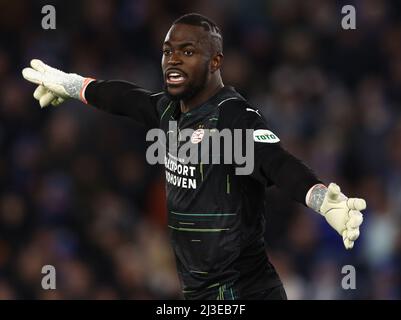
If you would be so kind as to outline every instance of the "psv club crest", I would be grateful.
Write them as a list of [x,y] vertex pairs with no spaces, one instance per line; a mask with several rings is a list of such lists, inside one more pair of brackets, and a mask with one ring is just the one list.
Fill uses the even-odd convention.
[[193,144],[197,144],[202,141],[203,138],[205,133],[204,129],[198,129],[194,131],[191,136],[191,141]]

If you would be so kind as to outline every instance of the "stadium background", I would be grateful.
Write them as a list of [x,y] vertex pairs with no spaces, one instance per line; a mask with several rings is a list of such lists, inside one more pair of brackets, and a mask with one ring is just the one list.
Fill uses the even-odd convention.
[[[261,110],[288,150],[302,159],[326,182],[336,181],[348,195],[364,197],[368,204],[360,238],[352,251],[345,251],[341,240],[321,217],[293,202],[274,188],[268,190],[267,232],[268,253],[283,280],[290,299],[400,299],[401,235],[399,231],[401,212],[401,34],[400,3],[396,1],[362,0],[357,1],[307,0],[246,1],[240,0],[208,1],[104,0],[69,1],[13,1],[1,0],[0,9],[0,299],[180,299],[181,295],[169,241],[166,236],[163,167],[148,166],[145,160],[145,132],[126,119],[111,116],[72,100],[57,108],[41,109],[31,95],[35,87],[22,79],[21,70],[33,58],[38,58],[63,70],[103,79],[125,79],[157,91],[161,84],[160,58],[162,40],[172,21],[182,14],[195,11],[209,16],[220,25],[225,38],[225,59],[223,73],[225,83],[233,85]],[[57,8],[57,30],[41,29],[41,7],[51,3]],[[353,4],[357,12],[357,30],[341,30],[341,6]],[[57,290],[43,290],[41,268],[47,264],[55,266],[57,273]],[[343,265],[353,265],[356,269],[356,290],[342,290],[341,284]]]

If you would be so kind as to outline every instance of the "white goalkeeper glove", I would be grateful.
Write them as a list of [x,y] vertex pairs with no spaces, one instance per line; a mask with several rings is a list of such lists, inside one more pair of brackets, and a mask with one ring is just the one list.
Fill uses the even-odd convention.
[[80,100],[87,103],[84,95],[84,91],[87,85],[95,79],[89,78],[85,78],[77,74],[71,73],[67,73],[51,67],[39,60],[33,59],[31,62],[31,68],[25,68],[22,72],[24,78],[31,82],[39,85],[34,93],[34,98],[38,100],[42,108],[47,106],[50,104],[56,106],[62,103],[67,99],[72,98]]
[[321,184],[313,186],[309,191],[306,197],[306,204],[317,212],[324,216],[329,225],[333,228],[342,236],[345,248],[348,249],[352,249],[356,240],[360,234],[359,228],[363,221],[363,217],[361,210],[366,209],[366,203],[364,199],[356,198],[348,198],[343,194],[342,194],[339,186],[331,182],[328,188]]

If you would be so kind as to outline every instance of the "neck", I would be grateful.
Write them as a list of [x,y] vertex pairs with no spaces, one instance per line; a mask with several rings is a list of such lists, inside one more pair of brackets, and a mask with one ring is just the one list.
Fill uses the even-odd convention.
[[200,105],[216,94],[220,89],[224,87],[224,85],[221,78],[219,76],[219,79],[218,79],[209,85],[203,90],[189,100],[181,100],[180,103],[181,112],[185,113],[191,110],[195,107]]

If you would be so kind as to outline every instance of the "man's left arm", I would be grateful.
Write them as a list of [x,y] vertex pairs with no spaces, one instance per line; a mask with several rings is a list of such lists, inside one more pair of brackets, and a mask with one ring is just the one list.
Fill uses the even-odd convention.
[[[311,169],[306,166],[303,162],[292,155],[283,148],[277,135],[272,132],[268,129],[265,120],[256,112],[252,112],[247,108],[248,111],[244,112],[238,117],[236,126],[245,129],[254,129],[253,139],[254,147],[254,170],[251,176],[265,184],[265,185],[274,184],[298,202],[307,206],[320,214],[324,217],[331,227],[335,229],[342,237],[346,249],[352,249],[354,242],[359,236],[359,227],[363,221],[362,210],[366,209],[366,204],[365,200],[357,198],[349,198],[342,194],[339,186],[333,183],[326,187],[316,176]],[[265,139],[260,137],[265,134]],[[258,135],[254,134],[258,131]]]

